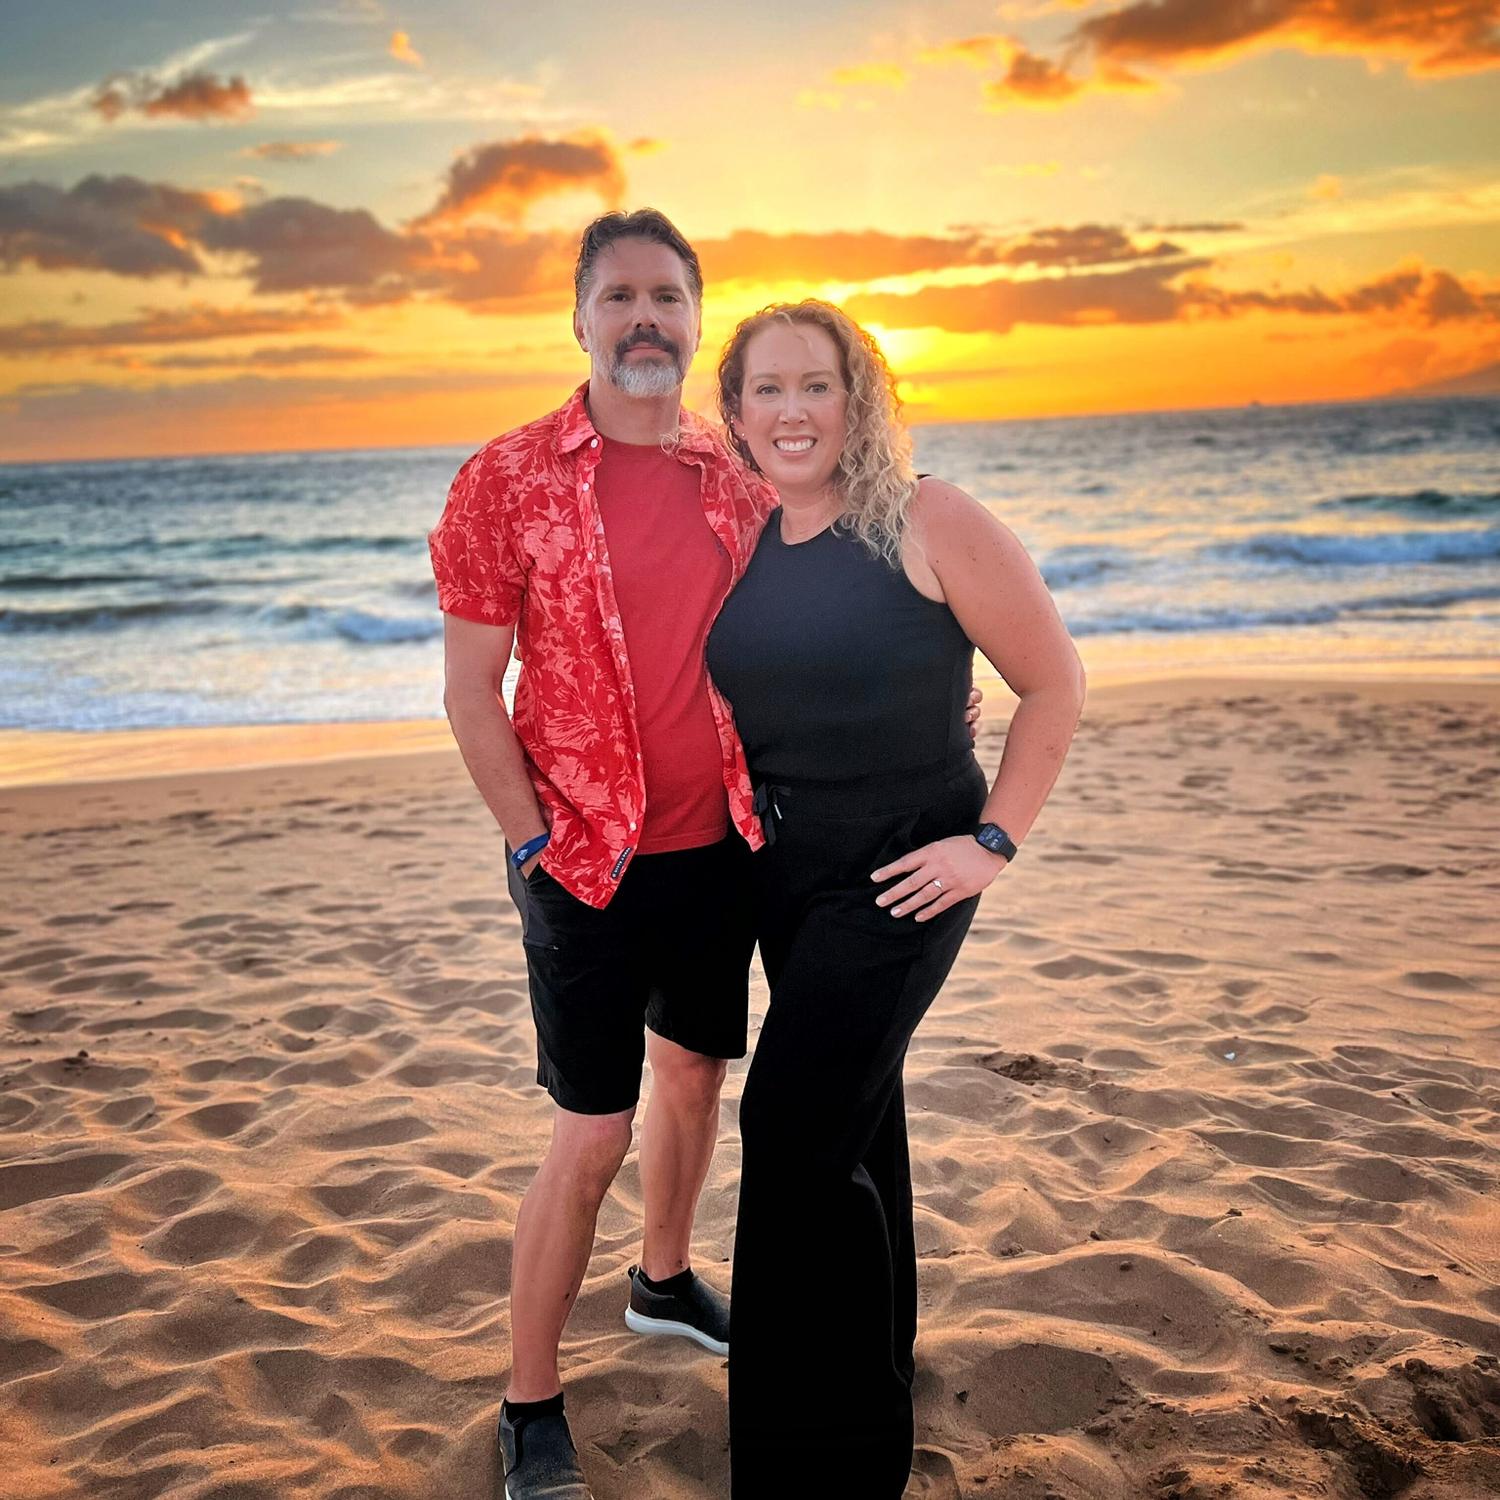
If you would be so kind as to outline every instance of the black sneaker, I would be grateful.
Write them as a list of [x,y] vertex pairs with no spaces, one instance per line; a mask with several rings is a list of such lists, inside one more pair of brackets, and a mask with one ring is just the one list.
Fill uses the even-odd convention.
[[624,1321],[638,1334],[684,1336],[716,1354],[725,1355],[729,1352],[729,1299],[694,1274],[685,1290],[674,1295],[651,1290],[642,1283],[639,1267],[631,1266],[628,1272],[630,1293]]
[[506,1500],[593,1500],[592,1493],[584,1479],[565,1415],[561,1413],[527,1418],[516,1429],[503,1406],[498,1431],[504,1478],[503,1494]]

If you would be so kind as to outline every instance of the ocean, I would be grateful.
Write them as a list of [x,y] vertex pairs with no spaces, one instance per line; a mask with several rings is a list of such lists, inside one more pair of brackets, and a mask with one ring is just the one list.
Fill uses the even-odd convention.
[[[1464,399],[1223,410],[928,426],[915,430],[918,467],[952,480],[987,504],[1029,547],[1093,675],[1303,671],[1500,675],[1500,399]],[[0,466],[0,728],[93,729],[424,718],[441,716],[441,627],[424,544],[453,474],[472,447],[452,447]]]

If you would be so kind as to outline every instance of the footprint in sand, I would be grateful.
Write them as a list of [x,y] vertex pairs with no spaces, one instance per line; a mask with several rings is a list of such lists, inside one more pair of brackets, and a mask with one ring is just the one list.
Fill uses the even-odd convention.
[[1130,969],[1125,966],[1108,963],[1078,954],[1069,954],[1063,957],[1044,961],[1033,966],[1035,972],[1049,979],[1072,980],[1098,976],[1116,976],[1129,973]]
[[73,1195],[94,1188],[115,1172],[136,1162],[135,1156],[103,1153],[84,1153],[78,1155],[31,1163],[17,1163],[0,1166],[0,1210],[18,1207],[41,1199]]
[[1207,967],[1206,961],[1196,955],[1154,950],[1112,950],[1113,956],[1135,967],[1183,972],[1198,970]]
[[229,1101],[204,1107],[181,1117],[183,1124],[208,1138],[223,1139],[235,1135],[249,1124],[259,1111],[260,1102],[252,1100]]
[[1086,1088],[1102,1076],[1094,1070],[1075,1064],[1029,1054],[1012,1054],[1001,1050],[976,1059],[979,1065],[989,1071],[1017,1082],[1030,1085],[1046,1084],[1075,1089]]
[[400,1144],[432,1135],[435,1129],[424,1121],[409,1115],[397,1115],[369,1122],[347,1130],[332,1132],[314,1139],[311,1143],[318,1149],[329,1151],[357,1150],[375,1146]]
[[1477,988],[1469,979],[1444,971],[1412,971],[1401,975],[1401,983],[1415,989],[1427,991],[1452,992],[1475,992]]

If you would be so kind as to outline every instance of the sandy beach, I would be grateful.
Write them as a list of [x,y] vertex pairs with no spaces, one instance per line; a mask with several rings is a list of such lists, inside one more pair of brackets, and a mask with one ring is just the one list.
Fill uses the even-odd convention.
[[[1018,863],[987,894],[959,967],[916,1037],[907,1066],[922,1303],[914,1496],[1073,1500],[1307,1497],[1463,1500],[1500,1491],[1500,687],[1478,682],[1197,679],[1096,690],[1061,784]],[[0,804],[0,1488],[9,1499],[455,1500],[496,1494],[492,1432],[504,1381],[509,1253],[517,1205],[548,1137],[548,1102],[537,1088],[518,921],[504,891],[498,832],[438,725],[325,730],[14,738]],[[624,1328],[625,1270],[638,1254],[639,1181],[633,1152],[604,1208],[595,1255],[563,1350],[569,1414],[599,1500],[705,1500],[728,1493],[724,1363],[678,1340],[640,1340]],[[694,1249],[699,1270],[727,1288],[737,1176],[737,1063]],[[789,1365],[788,1382],[837,1378],[837,1338],[821,1333]],[[992,694],[981,754],[994,766],[1007,712]]]

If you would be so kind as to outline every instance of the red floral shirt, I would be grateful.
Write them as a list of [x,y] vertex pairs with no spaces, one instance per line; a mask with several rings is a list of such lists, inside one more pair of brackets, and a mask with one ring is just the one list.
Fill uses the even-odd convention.
[[[631,673],[593,483],[602,447],[584,403],[585,385],[558,411],[490,441],[463,465],[450,488],[444,513],[428,539],[441,610],[478,623],[516,626],[521,665],[511,720],[528,760],[537,795],[551,819],[551,838],[540,862],[572,894],[594,907],[606,907],[634,853],[646,803]],[[680,460],[700,468],[703,513],[731,559],[730,587],[743,574],[775,497],[771,486],[739,464],[705,422],[684,410],[676,452]],[[754,848],[763,842],[745,760],[728,706],[709,682],[709,694],[722,751],[722,770],[733,824]],[[675,607],[670,579],[663,579],[662,608]]]

